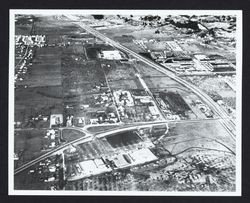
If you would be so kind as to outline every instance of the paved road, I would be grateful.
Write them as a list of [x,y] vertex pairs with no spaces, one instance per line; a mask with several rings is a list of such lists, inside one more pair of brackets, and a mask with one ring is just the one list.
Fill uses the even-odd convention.
[[[149,65],[159,71],[162,72],[172,79],[176,80],[176,81],[190,89],[206,102],[211,105],[209,107],[221,117],[220,119],[207,119],[203,120],[171,121],[164,121],[148,123],[139,123],[133,124],[129,126],[119,126],[119,129],[111,130],[106,131],[108,132],[103,132],[95,134],[94,136],[90,134],[86,134],[85,130],[82,131],[87,135],[83,137],[73,141],[67,143],[35,159],[30,162],[25,164],[14,171],[14,175],[41,161],[46,158],[50,156],[54,153],[70,145],[75,144],[82,142],[87,139],[92,139],[95,137],[99,138],[105,136],[116,133],[119,133],[124,131],[138,129],[136,128],[146,127],[163,123],[174,122],[197,122],[206,121],[217,120],[229,131],[232,138],[235,138],[235,124],[233,120],[222,110],[218,104],[214,102],[211,98],[195,86],[182,79],[177,76],[170,70],[164,68],[158,64],[136,53],[114,41],[90,27],[85,25],[84,23],[78,22],[74,22],[87,31],[92,34],[98,37],[111,45],[127,53]],[[72,16],[67,15],[68,19],[75,20]]]
[[81,128],[83,129],[70,127],[62,128],[60,129],[71,129],[78,130],[84,133],[86,135],[73,141],[67,143],[52,150],[29,162],[14,170],[14,175],[15,175],[28,168],[37,163],[38,163],[43,160],[54,154],[54,153],[64,149],[65,148],[73,144],[79,144],[84,142],[91,141],[92,139],[104,137],[113,134],[121,133],[122,132],[132,130],[136,130],[140,128],[150,127],[164,124],[173,123],[187,123],[208,122],[219,121],[222,119],[206,119],[204,120],[197,119],[193,120],[179,120],[173,121],[175,120],[165,121],[144,122],[139,123],[135,123],[127,125],[121,125],[123,124],[117,125],[116,129],[111,129],[107,130],[97,133],[92,133],[88,132],[86,128]]
[[210,98],[207,94],[202,91],[197,87],[174,74],[171,70],[166,67],[167,68],[164,68],[160,65],[155,62],[148,59],[140,55],[124,46],[117,42],[100,33],[94,29],[79,21],[75,21],[77,20],[74,16],[68,15],[65,16],[68,17],[68,18],[85,30],[90,33],[101,39],[112,46],[113,46],[127,53],[140,60],[159,71],[167,75],[167,76],[192,90],[195,93],[210,106],[211,109],[215,112],[222,118],[223,118],[220,122],[228,131],[232,137],[235,137],[235,133],[236,129],[234,120],[232,120],[220,106]]
[[[28,44],[25,51],[25,54],[23,56],[18,62],[15,66],[15,70],[17,68],[19,64],[23,61],[25,57],[27,57],[29,49],[30,51],[30,47]],[[32,27],[30,33],[30,35],[34,34],[35,26],[34,22],[33,20]]]
[[79,141],[79,140],[83,141],[82,140],[88,139],[92,137],[91,133],[87,133],[85,130],[77,128],[71,128],[65,127],[67,128],[60,128],[63,129],[72,129],[81,131],[83,133],[83,137],[80,138],[70,142],[65,143],[65,144],[58,147],[48,152],[33,160],[25,164],[24,164],[18,168],[14,170],[14,175],[15,175],[20,172],[39,162],[47,158],[53,154],[54,153],[66,147]]

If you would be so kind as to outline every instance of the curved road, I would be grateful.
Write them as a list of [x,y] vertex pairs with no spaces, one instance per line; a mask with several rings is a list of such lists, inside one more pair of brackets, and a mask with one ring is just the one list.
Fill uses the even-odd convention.
[[[82,130],[78,128],[74,128],[74,130],[78,130],[82,132],[83,133],[83,137],[77,139],[73,141],[66,143],[65,144],[58,147],[48,152],[33,160],[25,164],[24,164],[18,168],[14,170],[14,175],[15,175],[20,172],[39,162],[46,158],[50,156],[57,151],[58,151],[64,148],[81,140],[83,140],[91,137],[92,136],[91,133],[87,134],[86,131]],[[71,128],[62,128],[65,129],[73,129]]]
[[[211,109],[219,115],[222,119],[206,119],[207,121],[212,120],[218,120],[230,133],[231,137],[235,139],[235,125],[234,121],[230,118],[228,116],[221,108],[218,104],[214,102],[211,98],[197,87],[190,83],[175,75],[171,70],[167,69],[156,63],[142,56],[122,45],[112,40],[90,27],[81,22],[75,21],[75,16],[66,15],[69,19],[74,21],[74,23],[78,25],[84,29],[88,32],[98,37],[104,41],[117,48],[127,53],[140,60],[159,71],[165,74],[172,79],[189,88],[208,104],[209,104]],[[16,169],[13,174],[16,174],[26,169],[32,165],[37,163],[48,157],[54,153],[72,144],[84,141],[84,140],[89,138],[92,139],[96,136],[97,137],[101,137],[106,136],[110,134],[117,133],[124,131],[131,130],[142,127],[150,126],[151,125],[164,123],[171,122],[184,122],[182,121],[161,121],[159,122],[135,124],[128,126],[121,126],[121,128],[113,130],[109,130],[106,132],[96,133],[95,135],[87,132],[83,130],[81,130],[86,136],[67,143],[29,162]],[[197,120],[198,123],[201,120]],[[189,121],[194,122],[195,120]]]
[[52,155],[52,154],[69,146],[73,144],[79,144],[82,142],[86,142],[96,138],[98,139],[99,138],[113,134],[121,133],[122,132],[132,130],[136,130],[139,128],[149,127],[154,126],[171,123],[191,122],[193,123],[200,122],[204,122],[219,121],[222,119],[210,119],[200,120],[196,119],[198,120],[175,120],[163,121],[149,122],[145,122],[137,123],[129,125],[119,125],[119,127],[114,129],[111,129],[96,133],[92,134],[93,133],[88,133],[86,129],[76,128],[70,128],[66,127],[61,129],[72,129],[81,131],[85,136],[82,137],[67,143],[52,150],[29,162],[16,169],[15,168],[14,175],[15,175],[24,170],[41,161],[47,158]]
[[175,75],[170,69],[166,68],[164,68],[160,65],[155,62],[148,59],[140,55],[124,46],[117,42],[111,39],[92,28],[81,22],[77,21],[76,17],[69,15],[65,15],[76,24],[90,33],[101,39],[112,46],[125,52],[140,60],[159,71],[165,74],[172,79],[187,87],[193,91],[195,93],[210,106],[211,109],[215,112],[222,118],[221,123],[227,130],[231,135],[233,137],[235,137],[235,132],[236,128],[235,123],[217,103],[212,100],[209,96],[194,85]]

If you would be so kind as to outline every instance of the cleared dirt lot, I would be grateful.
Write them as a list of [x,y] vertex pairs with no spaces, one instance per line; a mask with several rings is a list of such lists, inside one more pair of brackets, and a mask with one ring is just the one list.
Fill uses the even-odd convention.
[[186,88],[184,87],[180,84],[170,78],[166,76],[164,77],[160,77],[156,76],[154,77],[144,77],[144,79],[149,88],[160,88],[171,87],[175,87]]
[[137,61],[135,66],[136,66],[137,69],[143,77],[158,76],[167,76],[161,72],[156,70],[148,65],[142,62],[138,61]]
[[124,79],[134,79],[135,77],[135,71],[132,64],[128,63],[122,63],[118,61],[108,61],[105,63],[103,63],[104,67],[104,70],[107,77],[109,81]]
[[143,88],[139,82],[137,78],[135,79],[122,80],[110,81],[109,84],[111,89],[113,90],[120,89],[127,90],[136,89],[140,89],[142,90]]
[[208,148],[229,151],[224,146],[210,139],[214,139],[222,143],[230,148],[230,149],[235,150],[235,143],[229,134],[220,123],[219,121],[210,121],[205,121],[182,123],[170,124],[170,130],[168,136],[175,136],[171,139],[166,136],[166,139],[164,139],[164,143],[168,145],[167,148],[174,153],[178,153],[186,149],[194,147]]

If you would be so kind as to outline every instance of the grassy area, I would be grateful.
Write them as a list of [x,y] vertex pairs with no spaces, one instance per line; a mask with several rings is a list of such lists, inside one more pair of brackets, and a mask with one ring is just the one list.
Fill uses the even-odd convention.
[[110,143],[113,148],[115,148],[123,146],[131,145],[137,143],[141,141],[141,138],[134,132],[132,132],[128,131],[130,132],[126,132],[118,134],[111,136],[106,137],[107,141]]
[[73,129],[63,129],[62,132],[62,138],[67,141],[69,142],[85,136],[85,134],[79,130]]
[[86,129],[88,130],[88,131],[92,133],[96,133],[108,130],[113,129],[119,128],[119,126],[115,125],[107,125],[103,126],[92,126]]
[[58,108],[61,104],[62,100],[61,95],[61,88],[60,86],[56,87],[54,86],[52,87],[42,87],[32,88],[20,89],[16,89],[15,94],[15,121],[18,121],[23,123],[22,127],[25,127],[28,122],[32,117],[36,117],[40,114],[42,115],[49,116],[52,109]]
[[184,87],[184,86],[178,83],[172,79],[166,76],[162,77],[162,76],[159,77],[157,76],[153,77],[145,77],[144,79],[149,88],[158,88],[156,89],[170,87],[172,86],[173,87]]
[[[178,153],[182,151],[191,147],[209,148],[219,150],[223,150],[228,151],[224,146],[214,141],[215,140],[219,141],[233,150],[235,150],[235,144],[231,137],[224,127],[217,121],[201,121],[197,122],[179,123],[173,124],[169,124],[170,130],[168,135],[162,140],[165,145],[164,145],[167,149],[173,153]],[[175,136],[172,138],[168,138],[168,136]]]
[[115,80],[128,79],[134,79],[135,77],[135,70],[133,69],[133,65],[129,63],[122,63],[118,61],[109,61],[106,63],[104,63],[104,70],[107,77],[109,81]]
[[23,130],[17,131],[15,132],[14,143],[14,151],[19,154],[19,159],[17,164],[16,165],[16,166],[20,166],[36,158],[46,152],[41,151],[41,149],[44,145],[46,143],[46,139],[45,141],[44,137],[46,134],[46,130],[32,129],[34,130]]

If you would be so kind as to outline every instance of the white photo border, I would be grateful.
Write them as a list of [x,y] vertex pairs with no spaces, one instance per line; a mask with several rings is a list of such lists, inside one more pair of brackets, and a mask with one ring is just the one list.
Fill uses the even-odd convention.
[[[63,196],[67,195],[80,196],[241,196],[242,194],[242,139],[242,64],[242,19],[242,10],[122,10],[102,9],[98,10],[92,9],[83,9],[79,10],[67,9],[10,9],[9,12],[9,102],[9,109],[8,117],[9,115],[8,134],[8,172],[9,170],[8,179],[9,188],[8,193],[10,195],[44,195]],[[161,192],[143,191],[67,191],[65,190],[61,191],[27,190],[15,190],[14,187],[14,112],[14,69],[15,43],[14,39],[15,33],[15,14],[52,15],[72,14],[87,15],[97,14],[110,15],[145,15],[149,14],[154,15],[209,15],[236,15],[236,192],[173,192],[165,191]]]

